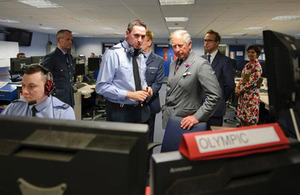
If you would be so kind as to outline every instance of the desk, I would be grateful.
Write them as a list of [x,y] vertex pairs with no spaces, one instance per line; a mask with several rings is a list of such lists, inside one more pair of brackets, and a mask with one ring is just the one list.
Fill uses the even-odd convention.
[[79,88],[77,92],[75,93],[74,94],[75,105],[74,108],[76,119],[77,120],[81,120],[82,118],[82,98],[86,99],[91,97],[92,94],[95,90],[95,85],[90,85],[86,84],[86,86]]

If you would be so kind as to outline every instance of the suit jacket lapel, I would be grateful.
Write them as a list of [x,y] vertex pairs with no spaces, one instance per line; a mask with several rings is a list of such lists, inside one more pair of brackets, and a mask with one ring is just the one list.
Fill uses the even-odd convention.
[[213,69],[214,69],[216,65],[217,65],[220,58],[220,54],[219,51],[218,51],[211,65]]
[[188,71],[191,66],[195,63],[194,57],[194,53],[192,52],[191,52],[188,57],[181,65],[178,70],[176,74],[174,75],[175,66],[176,62],[173,66],[170,67],[170,74],[173,73],[171,74],[173,75],[169,75],[170,79],[169,82],[170,90],[168,92],[169,95],[176,87],[179,81],[183,76],[184,73]]

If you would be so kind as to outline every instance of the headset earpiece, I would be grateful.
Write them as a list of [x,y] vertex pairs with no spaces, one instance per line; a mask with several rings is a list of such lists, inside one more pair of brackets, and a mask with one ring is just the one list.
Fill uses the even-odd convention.
[[46,94],[44,95],[50,96],[52,93],[54,89],[54,84],[51,72],[48,72],[47,75],[47,79],[44,86],[45,88],[44,93]]

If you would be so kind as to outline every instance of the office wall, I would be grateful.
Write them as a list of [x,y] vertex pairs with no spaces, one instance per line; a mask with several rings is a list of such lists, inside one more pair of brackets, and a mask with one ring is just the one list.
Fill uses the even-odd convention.
[[[82,54],[89,58],[91,51],[98,55],[102,53],[102,43],[111,43],[109,42],[117,43],[124,38],[100,38],[80,37],[75,37],[74,40],[75,52],[75,56]],[[28,56],[38,56],[46,54],[46,47],[48,40],[48,33],[33,32],[32,41],[31,46],[27,47],[21,46],[19,48],[19,52],[24,52]],[[262,39],[223,39],[221,43],[224,44],[231,45],[238,44],[245,45],[246,47],[252,44],[262,44]],[[193,39],[193,43],[192,48],[194,51],[200,55],[203,55],[204,53],[203,39]],[[161,43],[165,44],[168,43],[168,39],[155,39],[154,42],[157,43]],[[49,35],[53,45],[57,45],[54,34]],[[5,36],[2,34],[0,34],[0,41],[5,41]],[[0,26],[0,30],[4,28]],[[298,42],[300,45],[300,41],[298,38]],[[229,51],[227,51],[228,56]]]

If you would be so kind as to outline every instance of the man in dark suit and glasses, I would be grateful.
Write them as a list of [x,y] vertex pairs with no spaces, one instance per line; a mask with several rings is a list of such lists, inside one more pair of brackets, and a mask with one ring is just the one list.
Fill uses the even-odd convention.
[[153,143],[154,132],[155,120],[156,114],[160,112],[161,108],[160,102],[159,93],[158,93],[162,85],[163,80],[164,76],[163,60],[160,56],[155,54],[151,51],[151,47],[153,44],[153,32],[149,30],[146,32],[146,36],[143,44],[142,45],[142,50],[143,50],[145,54],[146,66],[146,79],[148,86],[151,86],[153,91],[153,95],[152,97],[148,99],[148,102],[150,109],[151,114],[147,122],[149,126],[149,141]]
[[[209,62],[214,70],[221,88],[222,92],[222,97],[221,101],[219,105],[214,113],[208,121],[208,125],[222,126],[223,122],[223,117],[226,112],[226,102],[229,98],[233,92],[235,87],[234,78],[233,67],[232,63],[234,61],[222,54],[218,49],[219,43],[220,45],[221,39],[219,33],[212,30],[210,30],[205,34],[204,45],[205,48],[208,52],[206,58]],[[206,100],[204,96],[203,101]]]
[[42,65],[49,69],[53,76],[54,81],[56,85],[56,90],[53,95],[57,97],[57,98],[73,107],[74,107],[74,101],[73,88],[75,67],[72,56],[68,51],[72,48],[73,36],[71,30],[63,29],[58,31],[56,35],[56,39],[58,46],[54,51],[45,56]]

